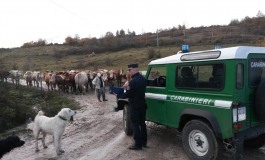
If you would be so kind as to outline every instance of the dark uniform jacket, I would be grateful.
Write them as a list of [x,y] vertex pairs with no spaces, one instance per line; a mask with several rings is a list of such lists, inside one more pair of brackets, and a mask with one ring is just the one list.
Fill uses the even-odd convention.
[[137,73],[133,75],[131,80],[129,83],[129,85],[130,89],[125,91],[127,92],[122,95],[118,96],[118,98],[129,98],[129,101],[131,113],[134,111],[145,111],[146,109],[145,97],[146,81],[144,77],[138,72],[139,73]]

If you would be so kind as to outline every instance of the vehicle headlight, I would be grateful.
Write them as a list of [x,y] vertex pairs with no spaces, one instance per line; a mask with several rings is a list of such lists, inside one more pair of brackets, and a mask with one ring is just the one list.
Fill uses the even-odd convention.
[[237,122],[241,121],[246,120],[246,107],[241,107],[237,108],[234,108],[233,111],[233,122]]

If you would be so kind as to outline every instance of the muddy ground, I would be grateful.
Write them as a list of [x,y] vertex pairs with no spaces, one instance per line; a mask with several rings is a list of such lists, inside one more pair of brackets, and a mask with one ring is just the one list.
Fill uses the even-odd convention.
[[[96,97],[93,91],[91,91],[85,95],[69,95],[69,98],[76,100],[80,105],[82,109],[78,110],[73,122],[68,124],[62,138],[62,147],[65,151],[65,153],[59,156],[56,155],[52,140],[52,136],[48,136],[46,140],[48,147],[47,149],[43,149],[40,140],[39,144],[40,152],[35,153],[34,141],[32,131],[28,131],[27,133],[19,135],[21,139],[26,141],[25,145],[19,148],[14,149],[3,157],[2,160],[71,160],[75,159],[82,160],[148,160],[189,160],[183,149],[179,134],[173,129],[147,122],[148,136],[148,144],[149,148],[145,148],[140,151],[133,151],[128,149],[128,146],[133,143],[133,139],[125,134],[122,127],[122,111],[114,112],[113,109],[116,105],[116,99],[114,95],[106,94],[108,101],[104,102],[97,102]],[[244,159],[251,160],[265,160],[265,146],[258,150],[249,150],[245,149],[244,154]]]

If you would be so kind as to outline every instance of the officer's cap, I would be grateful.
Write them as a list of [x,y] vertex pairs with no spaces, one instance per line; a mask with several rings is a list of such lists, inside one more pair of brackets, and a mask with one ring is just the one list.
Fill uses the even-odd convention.
[[135,68],[138,68],[138,64],[132,64],[128,65],[128,70]]

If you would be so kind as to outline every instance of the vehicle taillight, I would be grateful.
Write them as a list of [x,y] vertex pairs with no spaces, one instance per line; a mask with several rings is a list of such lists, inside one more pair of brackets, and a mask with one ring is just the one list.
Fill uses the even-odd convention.
[[[240,104],[237,102],[232,102],[231,107],[232,105],[233,111],[233,123],[239,122],[245,120],[246,120],[246,107],[241,104]],[[242,128],[242,125],[241,126]]]
[[232,102],[232,107],[234,108],[239,106],[239,103],[237,102]]
[[241,129],[242,127],[242,123],[237,123],[233,125],[234,129]]

